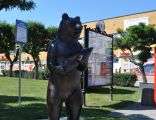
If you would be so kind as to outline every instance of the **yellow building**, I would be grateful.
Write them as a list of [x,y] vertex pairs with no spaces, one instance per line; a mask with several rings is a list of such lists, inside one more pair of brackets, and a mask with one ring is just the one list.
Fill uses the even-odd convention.
[[[105,30],[107,34],[113,34],[117,32],[115,31],[119,28],[124,30],[130,26],[135,25],[136,25],[141,22],[145,23],[146,24],[152,24],[156,25],[156,10],[154,10],[152,11],[145,12],[139,13],[131,14],[123,16],[121,16],[110,18],[99,20],[92,21],[83,23],[83,25],[87,25],[87,27],[94,28],[96,27],[96,23],[99,21],[103,21],[105,25]],[[82,32],[81,37],[83,37],[83,33],[85,32]]]

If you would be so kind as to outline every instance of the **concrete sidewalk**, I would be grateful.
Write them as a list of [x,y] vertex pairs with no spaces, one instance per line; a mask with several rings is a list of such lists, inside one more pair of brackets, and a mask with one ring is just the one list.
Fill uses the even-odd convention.
[[[67,117],[63,117],[58,120],[67,120]],[[49,120],[47,119],[40,119],[43,120]],[[81,117],[80,120],[83,120]]]
[[150,106],[146,106],[142,105],[139,103],[131,103],[133,104],[128,104],[127,106],[114,111],[109,114],[110,115],[114,117],[123,118],[127,118],[131,120],[156,120],[156,107]]

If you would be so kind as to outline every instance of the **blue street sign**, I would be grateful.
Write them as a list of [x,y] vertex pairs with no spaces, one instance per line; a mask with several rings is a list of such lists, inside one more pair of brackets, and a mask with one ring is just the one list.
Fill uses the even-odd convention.
[[16,41],[17,43],[26,44],[27,43],[28,35],[28,24],[20,20],[16,20]]

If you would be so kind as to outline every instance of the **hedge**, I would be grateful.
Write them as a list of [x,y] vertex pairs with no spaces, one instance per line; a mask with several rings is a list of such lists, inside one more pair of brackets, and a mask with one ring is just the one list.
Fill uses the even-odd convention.
[[[129,73],[117,73],[113,74],[113,85],[115,85],[125,87],[130,87],[134,86],[134,85],[137,80],[137,76],[135,74]],[[22,70],[21,73],[22,78],[34,79],[35,77],[35,72],[33,71],[26,71]],[[48,70],[41,70],[43,71],[39,71],[38,78],[38,79],[43,80],[47,80],[48,78]],[[13,71],[13,77],[18,77],[19,75],[19,71]],[[4,76],[9,76],[9,70],[7,71],[2,72],[4,73]]]
[[137,80],[137,76],[135,74],[129,73],[116,73],[114,74],[113,75],[113,84],[118,86],[127,87],[133,87],[135,83]]
[[[34,79],[35,77],[35,72],[33,71],[28,71],[22,70],[21,73],[21,77],[23,78]],[[48,73],[47,75],[48,71],[46,70],[42,71],[39,71],[38,74],[38,79],[43,80],[49,79],[48,78]],[[18,71],[13,71],[13,76],[11,77],[19,77],[19,71],[17,70]],[[8,69],[7,71],[3,71],[4,76],[9,76],[10,71]]]

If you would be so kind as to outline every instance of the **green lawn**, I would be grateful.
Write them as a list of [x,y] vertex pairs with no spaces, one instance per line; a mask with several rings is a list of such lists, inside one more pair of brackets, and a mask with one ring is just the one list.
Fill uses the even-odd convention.
[[[22,104],[20,105],[17,103],[18,99],[18,79],[14,78],[4,77],[0,77],[0,120],[35,120],[47,118],[46,107],[46,93],[47,81],[39,80],[34,80],[22,79]],[[138,101],[138,100],[140,96],[140,92],[138,88],[118,87],[114,87],[113,93],[113,101],[110,101],[109,88],[110,87],[100,87],[95,89],[95,88],[90,90],[91,92],[87,94],[86,98],[87,106],[89,107],[85,107],[82,109],[81,116],[87,120],[126,120],[124,119],[114,118],[108,115],[109,112],[120,107],[125,105],[128,103]],[[66,116],[65,108],[63,108],[61,116]]]

